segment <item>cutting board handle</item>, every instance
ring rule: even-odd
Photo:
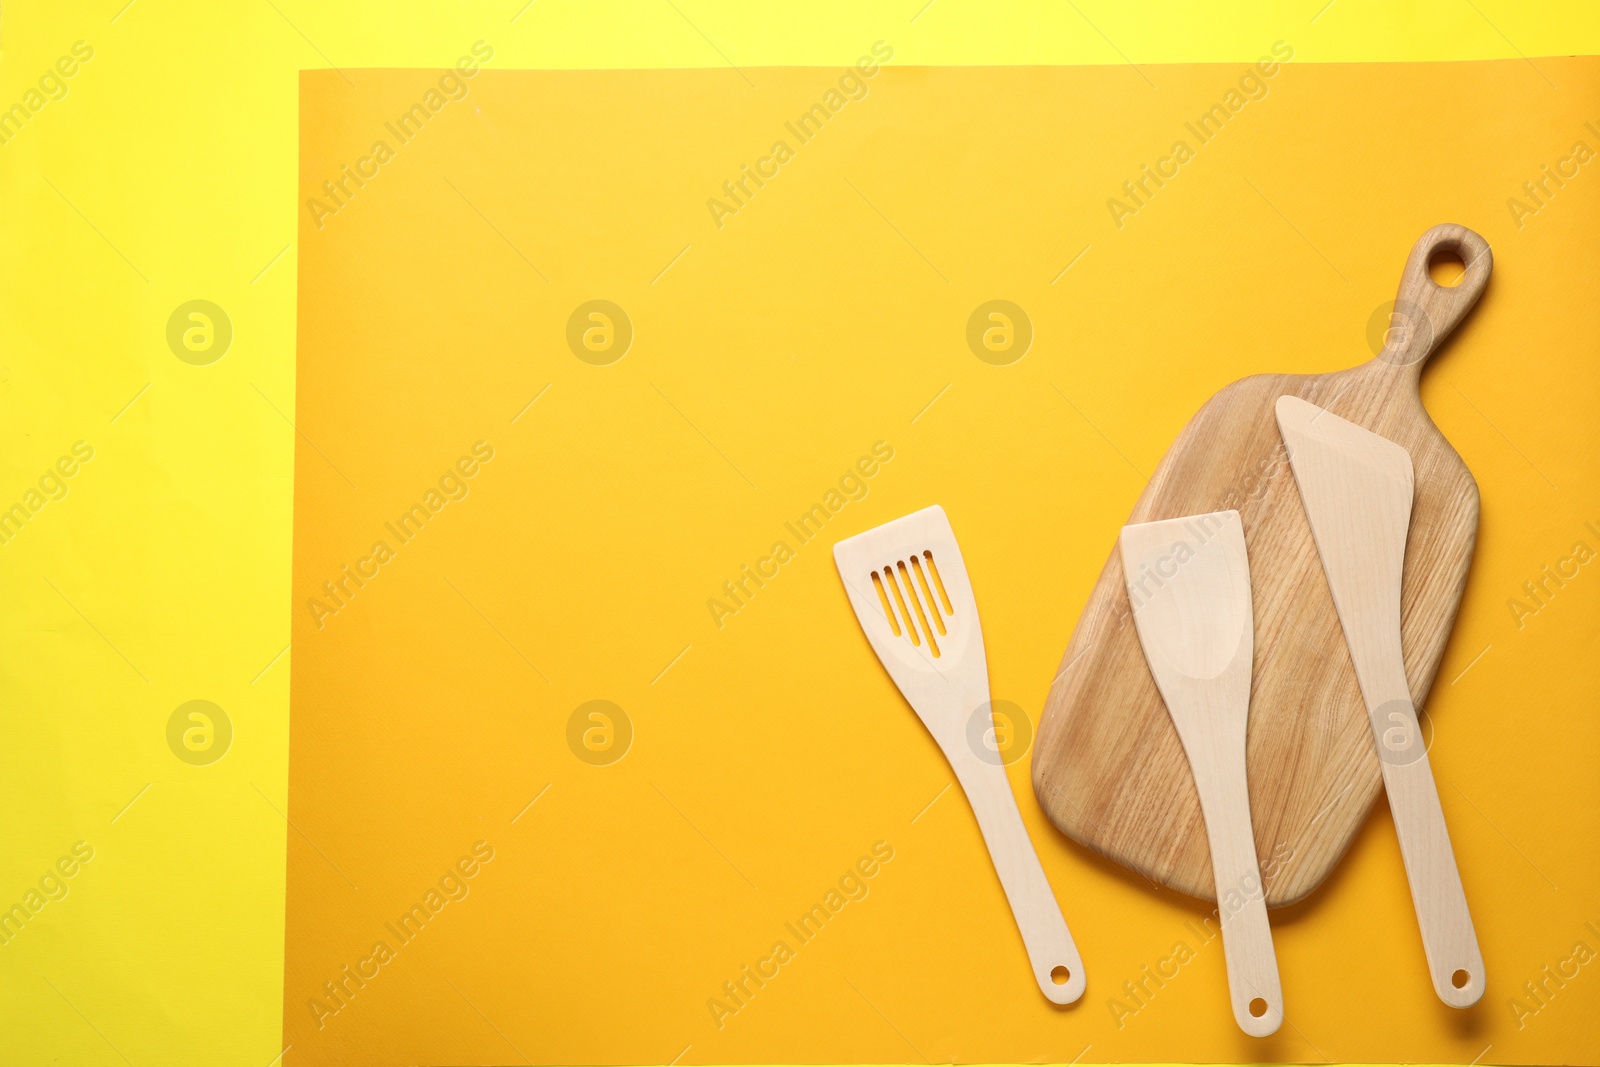
[[[1427,231],[1414,245],[1403,271],[1385,346],[1375,359],[1401,369],[1415,382],[1429,355],[1448,337],[1479,299],[1487,286],[1493,263],[1490,247],[1480,234],[1457,224],[1441,224]],[[1455,286],[1441,286],[1430,277],[1429,262],[1438,256],[1451,252],[1465,264],[1465,274]]]

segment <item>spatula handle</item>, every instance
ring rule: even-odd
[[[1466,1008],[1480,1000],[1486,986],[1485,969],[1414,706],[1407,699],[1385,702],[1371,714],[1386,789],[1433,984],[1440,999],[1451,1007]]]
[[[1232,1008],[1238,1027],[1251,1036],[1264,1037],[1276,1032],[1283,1019],[1283,999],[1265,900],[1265,889],[1254,844],[1248,796],[1243,737],[1226,756],[1219,749],[1209,763],[1191,758],[1211,852]]]
[[[1036,980],[1045,997],[1056,1004],[1071,1004],[1081,998],[1086,986],[1084,968],[1077,949],[1025,827],[1003,766],[959,750],[948,752],[972,808],[1024,942]]]

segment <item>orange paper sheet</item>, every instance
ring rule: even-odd
[[[469,53],[457,71],[314,71],[302,75],[299,320],[284,1060],[287,1064],[1173,1061],[1596,1063],[1600,1059],[1595,676],[1596,592],[1574,546],[1600,547],[1596,476],[1600,68],[1592,61],[1297,66],[1291,45],[1263,42],[1261,65],[902,69],[884,44],[847,69],[500,71]],[[1163,891],[1077,847],[1048,825],[1031,797],[1027,744],[1061,652],[1116,531],[1165,446],[1208,394],[1248,372],[1336,370],[1369,357],[1412,241],[1440,220],[1471,225],[1494,246],[1496,271],[1481,305],[1424,379],[1424,402],[1480,480],[1485,512],[1475,572],[1432,704],[1433,763],[1490,976],[1482,1003],[1455,1013],[1432,995],[1392,826],[1381,804],[1322,890],[1274,919],[1287,1022],[1262,1042],[1235,1029],[1209,906]],[[832,542],[933,502],[949,512],[978,596],[995,698],[1014,709],[1009,772],[1031,834],[1085,959],[1089,992],[1064,1011],[1041,998],[974,821],[937,748],[870,654],[832,568]]]

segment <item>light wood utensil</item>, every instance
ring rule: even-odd
[[[940,746],[969,801],[1021,933],[1037,983],[1048,1000],[1061,1005],[1078,1000],[1086,985],[1082,962],[1023,823],[1002,762],[988,750],[969,741],[974,715],[989,717],[982,725],[992,730],[986,657],[972,587],[952,530],[942,507],[932,506],[836,543],[833,554],[852,606],[872,648],[894,682]]]
[[[1248,768],[1256,844],[1267,878],[1268,907],[1298,902],[1321,883],[1347,849],[1381,790],[1381,777],[1361,694],[1279,433],[1273,406],[1283,394],[1302,397],[1401,445],[1410,455],[1416,472],[1415,501],[1401,587],[1404,673],[1413,701],[1423,704],[1439,665],[1467,576],[1480,510],[1474,478],[1425,412],[1416,389],[1422,365],[1467,313],[1487,285],[1492,257],[1484,239],[1462,226],[1433,227],[1418,240],[1405,265],[1387,344],[1376,358],[1350,369],[1319,375],[1264,374],[1236,381],[1208,401],[1179,434],[1126,521],[1136,523],[1231,509],[1241,512],[1248,543],[1256,625]],[[1048,695],[1033,753],[1034,791],[1053,824],[1077,841],[1161,884],[1204,899],[1215,899],[1199,799],[1176,732],[1142,660],[1117,552],[1112,552],[1080,618]],[[1429,258],[1449,250],[1467,266],[1460,284],[1443,288],[1428,277]],[[1361,348],[1358,319],[1351,324],[1352,348]]]
[[[1149,669],[1184,748],[1197,790],[1209,840],[1233,1014],[1242,1031],[1257,1037],[1273,1034],[1282,1023],[1282,995],[1251,822],[1246,769],[1246,737],[1250,700],[1254,624],[1249,564],[1239,512],[1226,511],[1124,526],[1120,544],[1125,582],[1136,628]]]
[[[1366,706],[1434,987],[1444,1003],[1465,1008],[1480,1000],[1485,984],[1483,963],[1406,676],[1402,651],[1401,588],[1413,497],[1413,462],[1404,448],[1300,398],[1284,396],[1276,404],[1277,417]]]

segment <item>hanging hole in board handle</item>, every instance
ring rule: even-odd
[[[1057,965],[1050,973],[1051,978],[1053,983],[1059,986],[1067,984],[1071,977],[1071,972],[1066,966]]]
[[[1260,1018],[1266,1015],[1269,1009],[1268,1003],[1264,998],[1256,997],[1249,1002],[1248,1009],[1252,1017],[1256,1018]]]
[[[1479,234],[1461,225],[1443,224],[1428,230],[1415,244],[1407,260],[1396,296],[1384,345],[1376,360],[1410,370],[1415,377],[1428,357],[1462,321],[1486,289],[1494,260],[1489,245]],[[1459,275],[1448,268],[1452,260],[1459,265]]]
[[[1427,263],[1430,280],[1442,288],[1454,288],[1465,278],[1465,264],[1458,252],[1452,249],[1438,248],[1431,255]]]

